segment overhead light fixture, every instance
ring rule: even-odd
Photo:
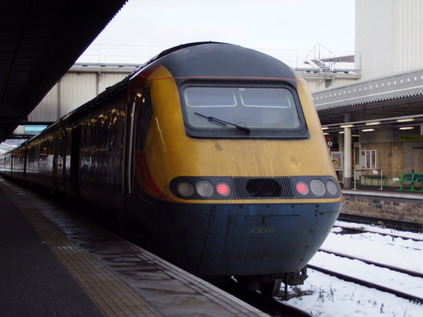
[[[322,130],[326,130],[330,128],[329,127],[322,127]]]
[[[398,129],[403,130],[411,130],[415,128],[416,127],[401,127]]]
[[[342,131],[339,131],[339,134],[344,134],[346,132]]]
[[[350,128],[355,126],[352,124],[348,124],[346,125],[342,125],[339,127],[344,128]]]
[[[326,132],[324,133],[322,134],[324,135],[328,135],[330,134]]]
[[[369,122],[365,123],[366,126],[377,125],[381,124],[381,122],[379,121],[375,121],[377,122]]]
[[[360,131],[365,132],[371,132],[376,130],[372,128],[368,129],[363,129]]]
[[[398,119],[395,121],[400,122],[410,122],[416,120],[413,118],[405,118],[403,119]]]

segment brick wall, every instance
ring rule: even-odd
[[[344,204],[341,213],[393,220],[400,221],[423,224],[423,196],[419,199],[396,198],[390,197],[368,196],[364,195],[348,194],[344,194]]]
[[[382,169],[383,174],[387,177],[387,185],[392,186],[399,187],[399,182],[393,182],[392,179],[400,177],[401,173],[404,172],[404,164],[403,143],[396,143],[392,142],[390,143],[384,142],[386,143],[371,143],[363,144],[361,148],[363,150],[377,150],[376,161],[376,169]],[[367,172],[363,171],[362,174],[371,174],[371,170]]]

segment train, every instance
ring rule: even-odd
[[[343,199],[311,95],[303,78],[291,68],[279,60],[263,53],[237,45],[217,42],[197,42],[177,46],[162,52],[120,82],[110,87],[93,99],[66,115],[39,134],[3,156],[0,165],[2,175],[58,193],[78,203],[94,206],[96,214],[115,216],[122,231],[135,230],[145,248],[187,271],[209,280],[230,277],[240,280],[253,289],[275,292],[282,284],[301,284],[307,276],[305,270],[307,263],[317,251],[329,233],[339,213]]]

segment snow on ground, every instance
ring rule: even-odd
[[[290,293],[301,292],[308,294],[290,299],[287,303],[309,312],[314,316],[331,317],[379,316],[400,317],[418,317],[423,316],[423,305],[414,303],[396,296],[335,278],[313,270],[308,270],[309,276],[304,285],[290,288]],[[405,239],[366,233],[354,234],[336,234],[340,229],[334,228],[321,248],[332,250],[351,255],[416,271],[423,272],[423,243]],[[397,288],[408,293],[423,297],[423,279],[415,277],[411,277],[388,270],[366,265],[356,260],[347,260],[327,254],[318,253],[309,263],[349,274],[354,271],[354,276],[393,288]],[[389,233],[395,233],[423,239],[423,234],[413,233],[395,232],[390,229],[377,229],[382,232]],[[371,227],[369,226],[355,225],[361,227]],[[375,226],[370,228],[375,231]]]

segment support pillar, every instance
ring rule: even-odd
[[[344,187],[345,189],[349,189],[351,188],[352,178],[352,155],[351,151],[352,145],[351,128],[347,127],[348,128],[344,128],[344,173],[343,171],[344,179]]]
[[[352,125],[346,124],[344,128],[344,160],[343,173],[344,187],[345,189],[349,189],[353,186],[351,186],[352,182],[352,138],[351,129]],[[351,121],[351,114],[347,112],[347,113],[344,114],[344,119],[345,123],[347,123]]]

